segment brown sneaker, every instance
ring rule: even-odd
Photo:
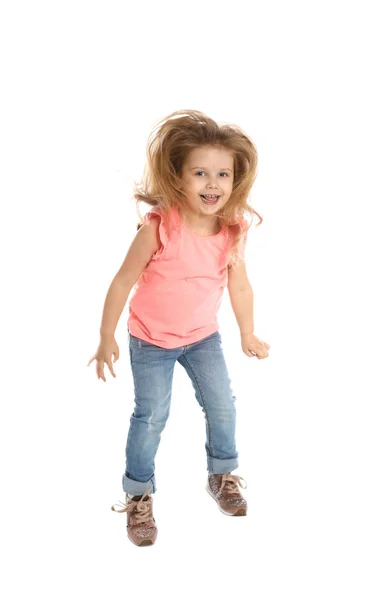
[[[154,544],[158,532],[155,520],[152,513],[153,503],[152,497],[147,495],[150,490],[149,488],[139,500],[139,496],[131,497],[127,492],[125,498],[126,504],[120,503],[123,508],[120,510],[115,508],[115,504],[110,509],[117,512],[127,512],[127,534],[129,539],[137,546],[145,546]]]
[[[211,496],[215,499],[221,512],[230,516],[245,516],[247,513],[247,502],[242,496],[238,487],[248,487],[245,481],[242,477],[229,473],[217,474],[208,473],[206,489]],[[242,486],[240,480],[245,482],[246,486]]]

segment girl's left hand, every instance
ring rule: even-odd
[[[255,356],[259,359],[268,357],[268,350],[271,346],[257,337],[252,333],[246,334],[241,334],[241,341],[242,349],[245,354],[251,358],[251,357]]]

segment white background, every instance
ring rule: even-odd
[[[1,9],[1,230],[2,284],[1,535],[4,597],[75,598],[168,598],[355,599],[388,600],[388,563],[388,232],[388,25],[383,2],[248,2],[68,2],[9,2]],[[126,515],[112,512],[111,505],[125,499],[121,486],[133,392],[126,328],[127,304],[115,332],[120,351],[115,380],[106,369],[107,383],[96,379],[95,364],[85,367],[97,348],[104,298],[136,232],[136,215],[131,184],[142,175],[147,137],[155,122],[177,109],[198,109],[220,122],[237,123],[254,139],[259,152],[259,173],[249,201],[264,219],[261,226],[250,231],[246,254],[247,269],[255,293],[255,334],[272,345],[268,359],[248,358],[241,350],[239,332],[226,291],[219,317],[225,355],[237,400],[239,467],[235,472],[246,479],[249,513],[245,519],[228,519],[206,492],[205,423],[188,376],[178,363],[175,370],[171,412],[156,458],[157,491],[153,507],[160,534],[154,547],[136,548],[126,537]]]

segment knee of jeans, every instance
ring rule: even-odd
[[[134,414],[137,418],[151,425],[158,425],[166,423],[169,416],[170,408],[163,410],[159,407],[151,407],[147,410],[139,410]]]
[[[146,426],[148,431],[155,430],[156,432],[160,432],[164,429],[167,422],[168,417],[167,413],[162,415],[157,413],[152,413],[148,418],[146,421]]]

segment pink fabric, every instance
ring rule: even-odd
[[[216,235],[206,237],[200,236],[189,229],[183,222],[176,208],[172,212],[172,227],[168,228],[165,214],[157,207],[146,213],[144,219],[147,224],[151,218],[158,218],[161,244],[142,273],[131,292],[129,306],[128,331],[134,336],[163,348],[170,349],[188,345],[210,335],[219,329],[217,314],[221,304],[223,292],[228,282],[227,251],[231,242],[225,227]],[[247,239],[248,222],[244,218],[239,225],[247,230],[239,249],[243,257]]]

